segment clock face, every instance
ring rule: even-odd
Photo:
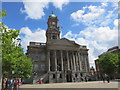
[[[52,22],[52,25],[55,25],[55,22]]]

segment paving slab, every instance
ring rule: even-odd
[[[105,82],[107,83],[103,83],[102,81],[94,81],[92,82],[82,82],[68,83],[57,83],[43,84],[24,84],[19,87],[22,88],[118,88],[118,87],[120,83],[119,83],[116,81],[112,81],[109,83]]]

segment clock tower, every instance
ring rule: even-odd
[[[58,23],[58,19],[56,15],[52,12],[53,13],[49,16],[47,24],[48,26],[46,33],[46,34],[47,42],[46,40],[47,43],[52,40],[60,39],[60,33]]]

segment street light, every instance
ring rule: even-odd
[[[15,73],[14,69],[12,72],[12,79],[13,77],[13,76]]]
[[[17,45],[20,46],[21,46],[21,39],[19,38],[17,38]]]
[[[12,75],[13,74],[16,72],[12,71]]]

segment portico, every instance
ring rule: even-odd
[[[61,78],[61,81],[61,82],[74,81],[74,79],[78,79],[78,77],[80,81],[81,75],[84,72],[88,72],[89,70],[89,68],[88,67],[84,67],[83,68],[82,63],[85,65],[88,60],[88,58],[86,57],[88,57],[87,53],[88,49],[87,50],[84,46],[84,49],[81,45],[81,48],[74,48],[74,49],[70,47],[72,44],[67,45],[67,42],[71,42],[65,39],[64,40],[64,46],[65,48],[65,44],[66,42],[67,47],[65,50],[62,45],[62,44],[56,47],[54,47],[54,43],[52,43],[52,46],[48,46],[47,54],[48,68],[46,68],[50,75],[48,76],[50,76],[49,81],[52,82],[57,82],[55,81],[59,79],[57,78]],[[53,75],[55,75],[56,78],[55,79]],[[59,82],[60,82],[60,81],[56,81]],[[73,47],[75,47],[74,45]],[[60,40],[59,41],[60,43]],[[57,45],[57,42],[56,43]],[[53,47],[55,48],[52,48]]]

